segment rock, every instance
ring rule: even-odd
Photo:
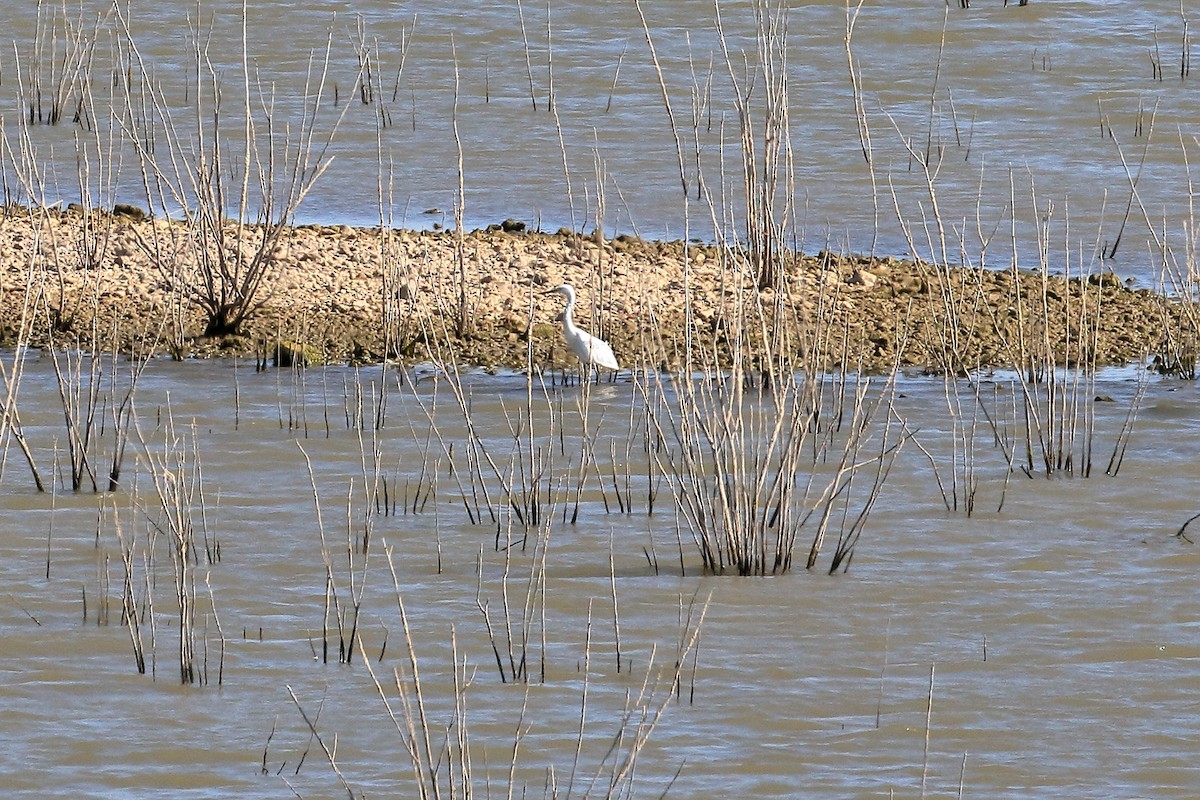
[[[846,282],[852,285],[860,285],[867,288],[875,286],[880,278],[870,272],[860,269],[853,272]]]
[[[315,346],[288,340],[280,340],[276,342],[275,353],[275,365],[281,368],[319,366],[324,363],[324,356]]]
[[[1091,285],[1114,289],[1121,288],[1121,283],[1117,276],[1109,270],[1102,273],[1089,275],[1088,282]]]
[[[113,205],[112,215],[119,216],[134,220],[143,220],[147,218],[146,212],[142,209],[134,205],[125,203],[117,203]]]

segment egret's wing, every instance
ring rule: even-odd
[[[585,346],[587,357],[580,359],[588,363],[614,370],[619,370],[620,366],[610,345],[601,339],[581,330],[581,339]]]

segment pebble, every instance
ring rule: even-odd
[[[879,280],[878,276],[870,272],[861,269],[853,272],[847,282],[853,285],[859,285],[868,288],[875,286]]]

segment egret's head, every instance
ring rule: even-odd
[[[557,287],[545,291],[544,294],[559,294],[569,299],[573,298],[575,293],[572,286],[565,283]]]

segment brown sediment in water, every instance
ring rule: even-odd
[[[271,254],[259,310],[236,336],[202,337],[203,319],[172,290],[171,269],[154,264],[147,243],[166,240],[171,223],[99,214],[99,227],[88,233],[78,212],[11,213],[0,219],[0,343],[14,345],[26,294],[33,292],[31,344],[90,345],[95,330],[102,347],[127,350],[182,329],[183,356],[247,355],[273,349],[277,341],[297,342],[331,362],[375,362],[385,357],[426,358],[432,348],[461,364],[516,366],[525,365],[531,325],[535,361],[546,364],[567,362],[555,321],[562,299],[541,292],[568,281],[581,292],[576,321],[609,339],[623,363],[676,364],[685,342],[685,295],[689,297],[693,331],[711,343],[737,305],[754,296],[752,275],[744,277],[712,246],[504,230],[497,226],[464,235],[466,296],[461,298],[456,235],[449,231],[392,231],[344,226],[298,226],[289,230]],[[946,369],[948,342],[955,350],[953,363],[967,368],[1010,365],[1019,335],[1050,342],[1050,350],[1086,334],[1098,364],[1120,364],[1161,353],[1165,332],[1178,327],[1179,307],[1154,291],[1127,289],[1112,273],[1071,280],[1029,271],[942,268],[920,262],[823,254],[795,257],[786,267],[789,317],[795,326],[822,324],[834,330],[824,363],[875,372],[897,366]],[[385,308],[391,315],[393,345],[387,353],[384,334]],[[456,321],[464,300],[470,323],[460,335]],[[186,231],[175,223],[176,238]]]

